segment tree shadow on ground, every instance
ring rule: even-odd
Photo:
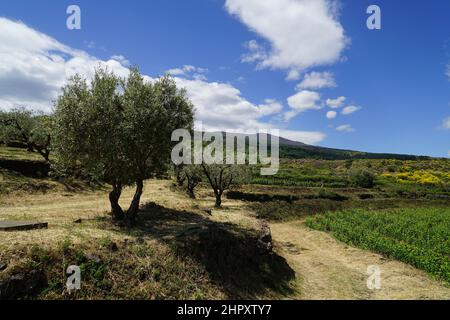
[[[137,220],[132,227],[128,226],[120,229],[128,235],[145,239],[156,239],[169,245],[180,258],[184,257],[192,259],[203,265],[213,282],[222,288],[229,298],[244,299],[291,294],[293,291],[291,283],[295,277],[295,273],[290,267],[284,258],[273,252],[269,252],[261,248],[258,244],[258,231],[246,229],[234,224],[215,222],[202,215],[186,211],[179,211],[163,207],[150,202],[142,207]]]

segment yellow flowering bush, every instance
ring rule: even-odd
[[[396,182],[403,183],[408,183],[429,184],[437,184],[445,182],[445,180],[450,180],[450,174],[446,173],[436,172],[424,170],[415,170],[415,171],[396,173],[383,173],[382,175],[383,177],[394,178]]]

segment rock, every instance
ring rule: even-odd
[[[205,209],[204,212],[210,215],[212,215],[212,210],[210,209]]]
[[[4,271],[7,267],[7,264],[3,262],[0,261],[0,271]]]
[[[44,272],[40,270],[33,270],[23,273],[19,273],[15,274],[4,280],[0,281],[0,300],[9,299],[7,300],[26,298],[37,294],[43,289],[48,286],[47,278]]]
[[[81,218],[74,221],[75,224],[79,224],[82,223],[82,219]]]

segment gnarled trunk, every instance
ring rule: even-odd
[[[217,208],[221,208],[221,202],[222,202],[221,198],[222,194],[219,192],[215,194],[216,199],[215,202],[215,207]]]
[[[113,185],[113,190],[109,193],[109,197],[111,205],[111,210],[112,216],[114,221],[120,221],[124,219],[124,213],[122,209],[119,204],[119,200],[121,195],[122,189],[121,185]]]
[[[141,196],[143,192],[143,180],[140,179],[136,181],[136,190],[129,208],[127,212],[127,220],[132,221],[134,221],[136,217],[139,210],[140,200]]]
[[[192,188],[187,188],[187,192],[188,196],[192,199],[196,199],[195,192],[194,194],[194,189]]]

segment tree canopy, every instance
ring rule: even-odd
[[[25,109],[26,108],[19,108],[6,112],[0,112],[0,141],[2,141],[6,144],[12,144],[16,146],[24,147],[31,152],[37,152],[48,162],[51,150],[51,116]]]

